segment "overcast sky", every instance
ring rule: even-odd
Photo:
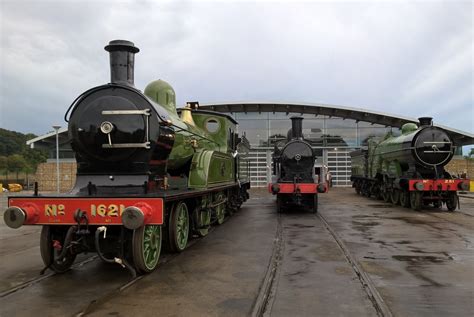
[[[471,1],[362,1],[358,2],[318,1],[311,2],[279,1],[225,1],[194,2],[186,1],[91,1],[44,1],[0,0],[1,24],[0,127],[17,131],[41,134],[50,131],[53,124],[65,125],[63,115],[70,103],[84,90],[110,81],[108,55],[102,48],[112,39],[129,39],[142,50],[136,57],[135,81],[138,88],[143,89],[149,81],[161,78],[172,84],[177,94],[178,106],[191,99],[203,103],[241,101],[289,101],[333,104],[361,108],[412,117],[433,116],[436,122],[474,134],[473,86],[473,5]]]

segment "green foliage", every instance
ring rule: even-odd
[[[35,149],[31,149],[26,145],[26,141],[36,137],[33,133],[25,134],[0,128],[0,172],[6,175],[9,172],[16,172],[14,173],[24,172],[31,173],[36,170],[38,164],[46,161],[47,157],[46,151]]]
[[[18,173],[19,172],[26,168],[28,164],[24,157],[18,154],[14,154],[14,155],[9,156],[7,162],[9,171],[16,172]]]

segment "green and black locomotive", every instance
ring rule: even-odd
[[[454,178],[445,170],[444,166],[449,163],[453,156],[455,148],[451,139],[444,129],[433,126],[431,117],[419,118],[419,126],[414,123],[407,123],[402,126],[400,136],[393,136],[390,132],[383,139],[369,138],[367,149],[358,150],[351,153],[352,161],[352,174],[351,179],[356,192],[368,197],[372,196],[383,199],[385,201],[419,210],[430,204],[436,207],[441,207],[444,203],[449,211],[454,211],[458,205],[457,191],[469,189],[469,180],[465,180]]]
[[[205,236],[212,224],[219,224],[239,209],[248,196],[250,186],[247,160],[248,142],[237,134],[237,122],[230,116],[216,112],[200,110],[197,103],[188,103],[186,107],[176,110],[174,89],[162,80],[151,82],[143,92],[134,87],[134,54],[140,51],[131,41],[115,40],[104,48],[110,53],[111,83],[96,87],[82,93],[73,103],[66,114],[70,113],[68,132],[77,162],[77,181],[69,194],[51,196],[39,195],[36,189],[33,196],[9,197],[9,208],[5,211],[4,220],[9,227],[17,228],[23,225],[43,225],[40,243],[42,259],[47,267],[57,272],[64,272],[72,265],[77,254],[86,251],[96,251],[102,260],[126,266],[133,274],[150,272],[156,269],[163,242],[171,251],[178,252],[184,250],[191,236]]]

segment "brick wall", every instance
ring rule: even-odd
[[[472,179],[473,177],[474,179],[474,160],[467,160],[463,157],[454,157],[445,167],[445,168],[448,172],[454,176],[460,175],[465,171],[467,172],[467,176]]]
[[[56,163],[49,162],[47,163],[42,163],[38,166],[35,177],[38,183],[38,187],[39,191],[57,191],[57,186]],[[62,193],[70,191],[75,183],[76,176],[76,172],[77,164],[74,162],[60,162],[60,190]]]

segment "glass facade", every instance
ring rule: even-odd
[[[317,161],[327,166],[332,176],[333,186],[351,186],[350,179],[351,162],[349,153],[354,150],[366,144],[368,137],[375,136],[383,136],[390,131],[395,134],[399,134],[399,129],[355,120],[311,114],[272,112],[253,113],[235,112],[230,114],[239,124],[239,134],[245,134],[251,145],[250,159],[251,163],[251,179],[253,187],[265,187],[271,179],[271,155],[275,142],[286,138],[288,131],[291,127],[291,117],[296,116],[303,117],[303,134],[305,139],[310,142],[315,149],[320,149],[321,156]]]

